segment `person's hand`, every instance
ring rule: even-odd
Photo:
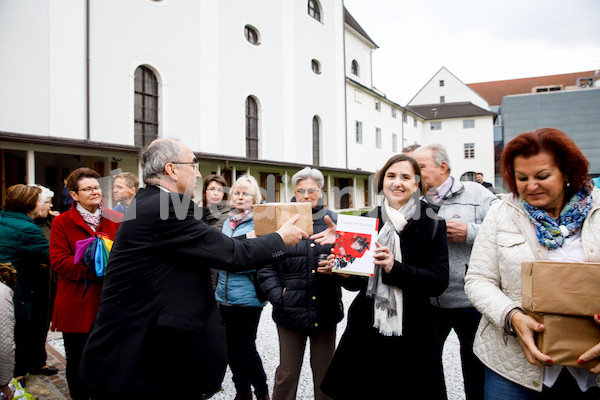
[[[598,357],[600,357],[600,343],[593,347],[588,350],[579,357],[578,361],[581,365],[584,362],[589,361]],[[589,370],[589,371],[595,374],[600,373],[600,362],[594,367]],[[598,313],[593,317],[596,323],[600,324],[600,315]]]
[[[61,212],[57,211],[49,210],[48,213],[54,217],[56,217],[61,214],[59,213]]]
[[[329,254],[325,260],[319,260],[318,265],[317,272],[323,274],[333,274],[333,261],[336,257],[332,254]]]
[[[13,392],[9,386],[8,383],[7,385],[0,387],[0,393],[3,393],[6,397],[7,400],[9,400],[13,399]]]
[[[535,343],[534,337],[534,333],[540,333],[544,331],[545,326],[526,314],[521,312],[515,312],[512,317],[512,325],[515,330],[524,354],[528,362],[534,365],[542,367],[551,365],[552,359],[547,355],[539,351]]]
[[[322,245],[330,245],[334,244],[337,237],[336,229],[336,225],[330,217],[327,214],[324,218],[324,221],[327,223],[328,227],[327,229],[314,235],[310,236],[310,239],[316,243]]]
[[[308,238],[308,234],[300,228],[294,225],[298,220],[300,218],[300,214],[296,214],[296,215],[287,221],[276,231],[281,237],[287,247],[295,246],[300,240],[304,238]]]
[[[391,273],[394,263],[394,255],[391,251],[387,246],[381,246],[379,243],[375,242],[376,247],[375,249],[374,260],[375,258],[374,264],[379,265],[384,269],[387,274]]]
[[[466,223],[455,220],[446,220],[447,232],[447,238],[449,242],[459,242],[463,243],[466,242],[468,226]]]

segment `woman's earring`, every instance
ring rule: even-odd
[[[566,186],[569,187],[570,187],[570,182],[566,182]]]

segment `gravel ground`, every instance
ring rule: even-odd
[[[270,304],[264,308],[262,313],[257,336],[257,348],[261,356],[268,379],[270,393],[272,393],[275,372],[279,361],[279,350],[277,330],[271,316],[272,308]],[[443,356],[443,360],[447,390],[449,400],[465,400],[460,362],[459,343],[453,330],[446,342]],[[305,355],[297,393],[297,400],[313,400],[312,376],[309,361],[309,350]],[[222,391],[214,396],[214,400],[232,400],[235,396],[235,390],[231,378],[231,373],[228,367],[223,383]],[[346,311],[357,293],[343,290],[343,300]],[[49,340],[49,344],[64,355],[64,349],[61,338]],[[338,324],[337,339],[339,340],[346,327],[346,318]]]

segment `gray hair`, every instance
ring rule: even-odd
[[[414,153],[415,156],[420,153],[427,150],[431,150],[431,153],[435,163],[438,166],[442,166],[442,163],[446,162],[448,172],[449,174],[451,169],[450,162],[446,149],[440,144],[430,144],[417,148]]]
[[[54,192],[51,190],[50,189],[38,184],[33,184],[29,186],[32,186],[41,188],[42,191],[40,195],[40,199],[42,203],[46,202],[47,199],[55,197],[54,196]]]
[[[156,139],[140,152],[140,156],[143,174],[143,181],[148,184],[156,184],[165,173],[165,165],[170,162],[178,161],[182,153],[181,141],[174,139],[170,139],[162,138],[160,139]]]
[[[262,200],[262,196],[260,190],[259,184],[254,177],[248,174],[244,174],[238,178],[233,184],[229,191],[230,195],[230,199],[229,200],[230,206],[233,206],[233,194],[237,189],[238,186],[245,183],[249,185],[252,191],[253,197],[253,204],[260,204]]]
[[[324,185],[324,177],[322,173],[317,169],[311,168],[307,166],[293,175],[291,179],[292,183],[294,187],[301,181],[307,179],[311,179],[315,181],[320,189],[322,189]]]

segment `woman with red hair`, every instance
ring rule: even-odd
[[[486,367],[485,399],[599,399],[600,392],[596,379],[600,364],[590,370],[553,365],[551,358],[536,347],[533,336],[546,328],[521,310],[521,262],[537,260],[600,262],[600,190],[594,188],[588,175],[588,161],[572,140],[561,131],[549,127],[520,134],[506,145],[501,158],[502,174],[510,193],[492,207],[485,218],[475,242],[465,282],[465,292],[482,315],[473,350]],[[600,355],[600,344],[597,351],[584,353],[579,359],[580,364]]]

